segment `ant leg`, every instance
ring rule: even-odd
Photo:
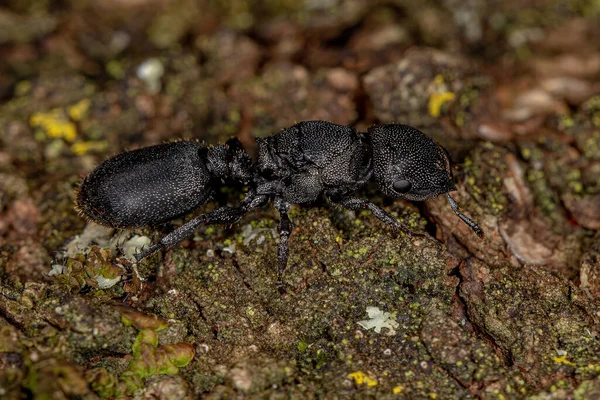
[[[280,237],[280,241],[278,247],[278,268],[277,287],[280,293],[284,293],[282,277],[287,265],[289,254],[289,238],[293,228],[293,224],[288,215],[288,211],[291,204],[280,199],[275,199],[275,208],[279,211],[280,217],[280,221],[278,225],[278,232]]]
[[[482,238],[484,237],[484,233],[481,227],[475,222],[460,212],[460,208],[457,202],[451,197],[449,193],[446,193],[446,196],[451,208],[458,217],[468,226],[469,226],[478,237]]]
[[[137,261],[147,257],[162,249],[171,247],[190,236],[201,225],[210,225],[219,224],[230,225],[239,221],[249,210],[265,205],[268,201],[268,196],[257,196],[250,192],[244,200],[242,206],[237,208],[224,206],[206,214],[197,217],[190,220],[180,227],[165,236],[157,243],[135,255]]]
[[[421,235],[413,233],[398,221],[390,214],[380,207],[365,199],[348,197],[350,198],[333,199],[329,198],[329,200],[333,203],[350,210],[361,211],[359,210],[369,209],[373,214],[377,218],[387,225],[403,232],[409,237],[414,235],[419,236]]]

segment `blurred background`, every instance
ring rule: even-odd
[[[505,394],[509,375],[527,381],[521,394],[543,393],[555,385],[569,397],[582,380],[598,375],[568,364],[597,365],[591,350],[573,362],[559,351],[561,339],[574,347],[598,346],[600,187],[600,3],[596,0],[448,0],[436,1],[384,0],[6,0],[0,2],[0,274],[4,300],[18,303],[0,306],[0,324],[17,326],[28,337],[36,336],[43,322],[31,322],[19,312],[25,291],[32,287],[55,300],[56,282],[47,274],[57,252],[83,231],[86,222],[73,211],[74,190],[82,176],[103,160],[122,151],[180,138],[195,138],[214,145],[236,135],[253,155],[255,137],[265,137],[302,120],[321,119],[365,129],[375,123],[404,123],[418,127],[446,147],[459,167],[455,174],[461,183],[457,197],[466,213],[483,225],[487,238],[479,242],[456,219],[443,200],[417,206],[389,201],[384,203],[396,216],[410,220],[445,244],[454,261],[447,261],[449,276],[435,278],[452,280],[445,302],[461,290],[463,296],[445,316],[463,324],[491,354],[499,354],[498,376],[466,377],[441,362],[456,388],[448,396]],[[500,328],[484,318],[497,312],[502,321],[518,311],[502,312],[475,307],[482,292],[472,294],[459,283],[471,279],[480,283],[492,278],[459,270],[459,261],[473,258],[510,270],[515,280],[526,279],[521,288],[544,282],[562,293],[579,290],[586,312],[566,324],[588,332],[592,345],[544,333],[550,342],[522,344],[517,332],[535,332],[548,324],[546,315],[557,308],[572,306],[554,304],[543,287],[535,294],[518,293],[548,307],[540,311],[531,302],[519,308],[536,321]],[[226,372],[187,372],[195,395],[212,391]],[[389,385],[379,395],[429,396],[436,384],[423,370],[424,388],[406,381],[396,394]],[[194,239],[203,253],[214,247],[226,247],[231,232],[219,228]],[[83,365],[89,354],[104,360],[100,342],[90,347],[66,350],[64,358]],[[349,386],[340,377],[340,387],[311,390],[329,396]],[[53,316],[41,318],[55,328],[70,325]],[[169,313],[155,304],[145,306],[166,318]],[[83,283],[65,283],[74,297]],[[373,230],[356,234],[372,237],[381,229],[374,221]],[[396,308],[402,308],[415,291],[400,285],[409,292]],[[301,293],[304,278],[289,278]],[[23,376],[3,381],[28,386]],[[316,368],[321,353],[315,352],[309,364]],[[300,349],[302,344],[282,344],[280,349]],[[272,251],[274,238],[267,239],[264,252]],[[246,390],[242,383],[232,377],[235,390]],[[535,272],[522,272],[525,265],[537,265]],[[269,229],[277,222],[266,210]],[[221,378],[202,382],[202,373]],[[258,397],[265,387],[247,389]],[[300,211],[305,224],[315,221]],[[415,281],[411,274],[395,282]],[[474,351],[474,343],[457,345]],[[383,373],[375,361],[371,371]]]

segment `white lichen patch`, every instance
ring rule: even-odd
[[[97,275],[92,279],[96,280],[99,289],[107,289],[115,285],[120,282],[122,276],[118,276],[112,279],[105,278],[101,275]]]
[[[139,79],[145,83],[147,88],[150,93],[155,94],[160,92],[162,86],[161,79],[165,72],[164,64],[157,58],[150,58],[139,65],[139,66],[136,72]]]
[[[65,252],[66,257],[73,258],[78,254],[87,254],[92,246],[96,245],[102,248],[109,248],[114,255],[120,252],[128,259],[135,262],[135,254],[141,252],[143,248],[148,247],[151,243],[151,239],[146,236],[133,235],[129,232],[124,230],[114,235],[114,229],[105,227],[94,223],[88,223],[82,233],[74,238],[66,247]],[[54,274],[59,273],[58,268],[52,267],[52,271],[56,270]]]
[[[110,247],[109,245],[112,241],[114,229],[105,227],[94,223],[88,223],[81,234],[75,237],[66,247],[65,252],[67,257],[74,258],[79,253],[84,254],[88,253],[91,246],[95,244],[101,247]]]
[[[146,236],[133,235],[130,231],[120,231],[115,234],[115,230],[93,223],[89,223],[85,228],[80,235],[75,236],[71,242],[67,244],[63,252],[59,252],[47,275],[54,276],[71,273],[71,269],[67,263],[67,259],[74,258],[79,254],[87,255],[93,246],[98,246],[103,249],[110,249],[113,258],[122,255],[135,265],[136,262],[135,255],[151,244],[151,239]],[[104,289],[113,286],[120,281],[121,277],[107,278],[100,276],[93,277],[98,283],[99,288]],[[123,265],[116,263],[115,265],[121,268],[125,274],[126,270]],[[61,259],[65,262],[60,263]]]
[[[55,276],[63,274],[68,273],[66,265],[60,264],[53,264],[51,265],[51,269],[48,273],[48,276]]]
[[[140,253],[143,249],[151,245],[151,240],[149,237],[145,236],[134,235],[132,238],[123,243],[121,250],[124,256],[129,260],[135,263],[136,261],[135,254]]]
[[[222,250],[224,252],[228,253],[232,255],[235,254],[236,250],[236,248],[235,243],[233,243],[228,246],[223,247]]]
[[[277,233],[276,233],[275,229],[269,228],[254,228],[250,223],[242,227],[242,236],[244,245],[249,245],[251,241],[255,241],[257,245],[261,245],[266,239],[264,233],[269,232],[272,237],[277,237]]]
[[[395,313],[391,313],[381,310],[377,307],[370,306],[365,309],[369,318],[370,319],[358,321],[358,324],[362,327],[367,330],[372,329],[377,333],[381,333],[382,328],[387,328],[386,334],[390,336],[396,334],[395,330],[399,325],[395,320]]]

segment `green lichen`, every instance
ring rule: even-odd
[[[505,158],[506,154],[506,150],[492,143],[488,142],[477,147],[474,151],[471,156],[466,158],[463,165],[464,169],[464,173],[467,178],[465,182],[469,192],[481,206],[485,206],[493,215],[500,215],[505,211],[507,204],[507,199],[503,191],[503,182],[501,177],[506,176],[507,171],[507,167]]]
[[[583,154],[586,158],[594,160],[600,160],[600,130],[594,130],[591,134],[586,137],[581,146],[583,150]]]
[[[561,221],[562,217],[560,204],[560,200],[557,194],[550,185],[547,175],[543,167],[545,156],[542,150],[538,146],[524,144],[520,149],[521,156],[528,161],[530,166],[526,171],[526,178],[534,196],[536,203],[543,214],[551,220],[555,222]]]
[[[156,316],[139,312],[133,309],[123,307],[120,310],[122,322],[126,326],[132,326],[139,330],[140,332],[138,339],[145,343],[149,341],[143,340],[146,334],[151,335],[152,332],[156,332],[164,329],[169,325],[164,321],[163,321]],[[152,340],[150,336],[148,340]]]
[[[561,285],[557,279],[547,272],[528,268],[527,274],[515,271],[505,266],[492,275],[495,277],[483,285],[484,296],[475,295],[471,292],[465,296],[472,322],[486,330],[505,356],[523,369],[535,364],[538,372],[545,375],[563,371],[573,372],[580,366],[587,366],[597,360],[597,353],[600,349],[599,344],[582,328],[586,323],[587,314],[572,303],[565,287]],[[466,281],[468,285],[474,274],[490,273],[484,265],[474,262],[468,268]],[[556,312],[560,309],[568,311],[569,317],[565,318],[563,312]],[[538,351],[535,357],[531,357],[533,347]],[[529,310],[526,314],[521,313],[522,308]],[[552,324],[547,324],[548,317],[552,320]],[[539,296],[543,296],[544,301],[539,301]]]
[[[102,397],[118,397],[124,395],[132,395],[134,391],[143,387],[145,379],[151,376],[160,374],[167,375],[174,375],[179,373],[179,369],[189,364],[195,355],[195,349],[191,344],[181,343],[159,346],[157,332],[168,327],[167,323],[152,315],[144,314],[124,307],[120,309],[123,322],[126,326],[134,326],[139,331],[132,348],[132,358],[126,370],[118,376],[110,373],[105,368],[96,368],[91,377],[91,385],[94,391]]]

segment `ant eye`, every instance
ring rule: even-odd
[[[412,186],[411,182],[410,182],[406,180],[398,180],[393,183],[393,188],[396,192],[401,193],[405,193],[409,192]]]

